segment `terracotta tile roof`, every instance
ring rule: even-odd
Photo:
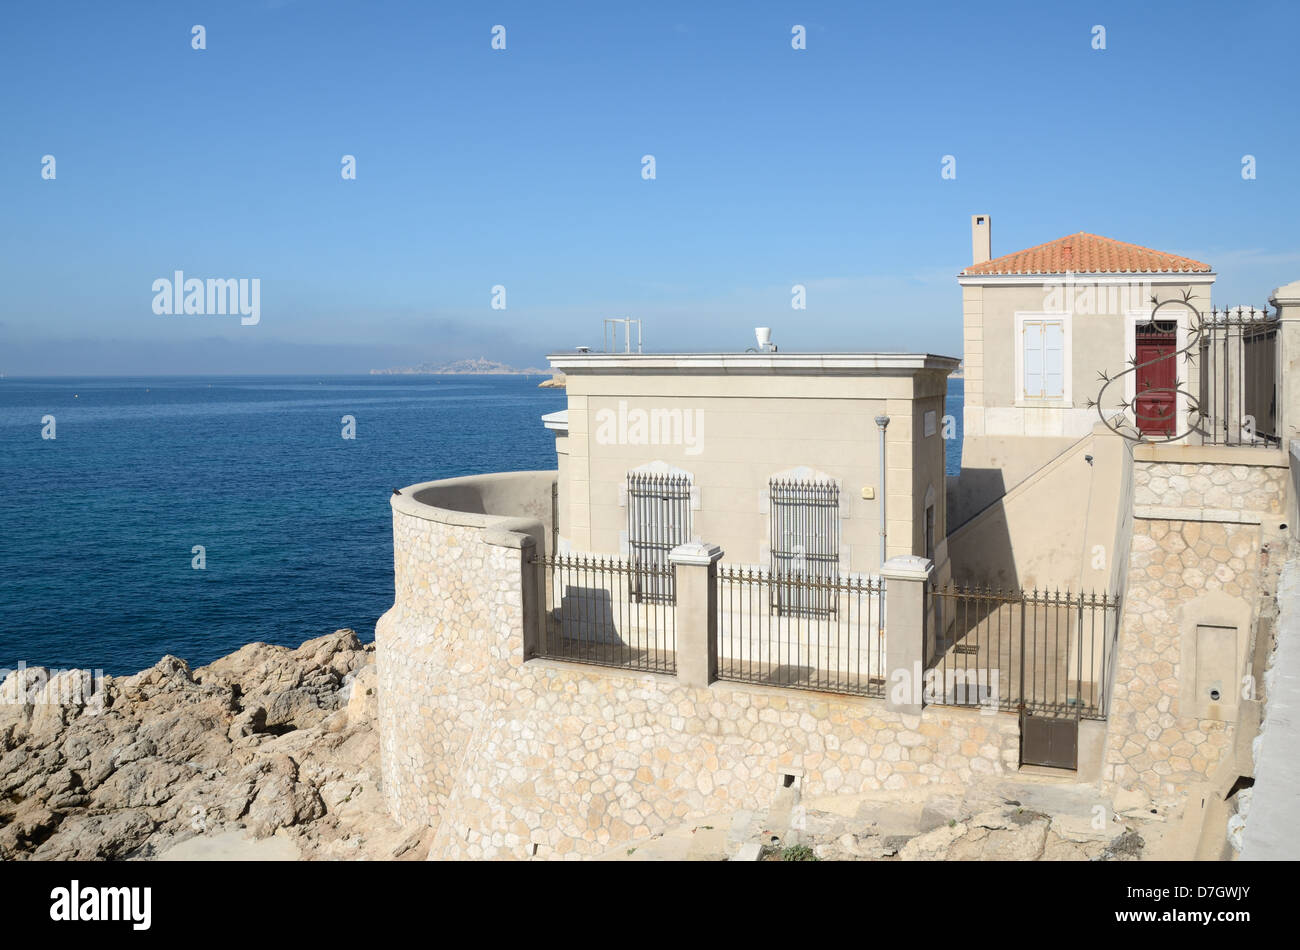
[[[1172,272],[1205,273],[1212,272],[1209,265],[1192,259],[1084,232],[1079,232],[1040,245],[992,259],[986,262],[966,267],[960,275],[1028,275],[1072,273],[1165,273]]]

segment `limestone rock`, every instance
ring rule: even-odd
[[[1150,800],[1147,794],[1141,789],[1125,789],[1121,788],[1114,794],[1113,807],[1116,814],[1129,817],[1145,817],[1150,815]]]
[[[1012,822],[1006,813],[1006,809],[991,809],[980,814],[969,821],[973,827],[989,830],[1004,830],[1012,827]]]
[[[377,718],[378,692],[377,678],[374,665],[368,665],[346,676],[341,694],[347,694],[346,710],[349,722],[360,724],[364,722],[373,721]]]
[[[937,796],[927,801],[922,809],[920,819],[920,827],[923,832],[927,832],[948,824],[953,821],[960,821],[963,817],[962,800],[949,796]]]
[[[266,837],[279,829],[315,819],[325,814],[325,805],[314,787],[299,781],[298,764],[287,755],[279,754],[259,761],[246,769],[243,777],[258,789],[248,808],[246,816],[247,825],[256,837]]]
[[[1032,820],[1022,823],[1012,822],[1011,827],[1005,830],[992,830],[985,841],[980,856],[982,860],[1007,861],[1030,861],[1037,860],[1042,856],[1046,842],[1050,821],[1046,815],[1035,815]]]
[[[10,672],[0,688],[0,859],[104,860],[152,857],[197,836],[248,838],[283,837],[304,857],[424,859],[432,834],[401,828],[387,816],[375,776],[379,774],[373,646],[361,644],[354,631],[344,630],[289,648],[254,643],[196,670],[173,655],[132,676],[104,678],[89,695],[77,695],[78,671],[55,674],[36,668]]]
[[[946,857],[949,847],[969,830],[965,824],[955,822],[949,825],[944,825],[911,839],[899,852],[899,858],[905,861],[928,860],[942,860]]]
[[[1094,820],[1086,816],[1064,815],[1055,815],[1051,822],[1051,831],[1062,840],[1081,843],[1086,842],[1106,841],[1112,836],[1113,830],[1106,822],[1102,822],[1102,827],[1098,829]]]

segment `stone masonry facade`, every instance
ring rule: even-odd
[[[486,674],[507,659],[496,650],[523,627],[520,550],[482,543],[480,529],[408,517],[394,512],[396,603],[378,622],[376,629],[380,740],[385,796],[390,813],[402,823],[429,823],[431,804],[448,800],[456,780],[455,767],[471,745],[477,726],[486,716],[492,687]]]
[[[683,821],[735,807],[769,807],[786,774],[798,775],[804,794],[816,796],[969,781],[973,776],[1015,769],[1018,761],[1018,723],[1013,714],[929,707],[919,718],[889,711],[881,700],[723,683],[693,689],[672,677],[523,658],[524,605],[521,567],[527,551],[486,539],[481,528],[394,512],[396,602],[376,626],[383,788],[390,811],[401,821],[435,826],[431,858],[580,858],[650,837]]]
[[[1205,519],[1225,521],[1230,519],[1226,512],[1282,515],[1288,476],[1288,468],[1251,465],[1232,465],[1205,463],[1187,464],[1162,462],[1140,463],[1134,465],[1134,505],[1139,511],[1150,506],[1175,511],[1199,511]],[[1226,513],[1216,517],[1215,512]]]
[[[1185,626],[1184,608],[1207,592],[1217,591],[1246,605],[1247,615],[1253,618],[1262,593],[1257,582],[1261,543],[1283,511],[1287,470],[1279,467],[1137,462],[1134,467],[1134,525],[1102,778],[1115,787],[1141,791],[1153,799],[1175,799],[1190,786],[1208,780],[1233,743],[1231,722],[1197,717],[1181,708]]]

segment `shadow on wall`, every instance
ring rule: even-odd
[[[958,475],[947,477],[946,482],[948,521],[950,535],[981,512],[1006,494],[1008,487],[1006,483],[1004,470],[1000,468],[990,468],[986,469],[962,467]]]
[[[1128,440],[1107,430],[1099,422],[1093,433],[1069,446],[949,534],[948,547],[954,579],[963,583],[1007,589],[1074,590],[1105,590],[1113,569],[1129,542],[1122,518],[1128,507]],[[975,477],[989,483],[988,476],[982,473]]]
[[[1005,510],[1000,510],[1006,491],[1002,469],[980,469],[962,468],[960,475],[948,480],[950,513],[957,507],[958,517],[950,522],[956,525],[949,533],[949,551],[953,583],[1008,590],[1019,589],[1020,581]],[[982,517],[977,532],[963,529],[977,518]],[[977,510],[962,505],[974,505],[975,499],[985,499]]]
[[[567,640],[628,646],[619,634],[611,592],[603,588],[574,586],[565,584],[561,596],[561,605],[556,614],[559,635]]]

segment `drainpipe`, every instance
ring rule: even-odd
[[[886,554],[886,540],[887,536],[886,517],[886,484],[887,470],[886,447],[886,429],[891,419],[886,415],[882,414],[875,417],[875,421],[879,428],[880,464],[880,568],[882,569],[887,559]]]

